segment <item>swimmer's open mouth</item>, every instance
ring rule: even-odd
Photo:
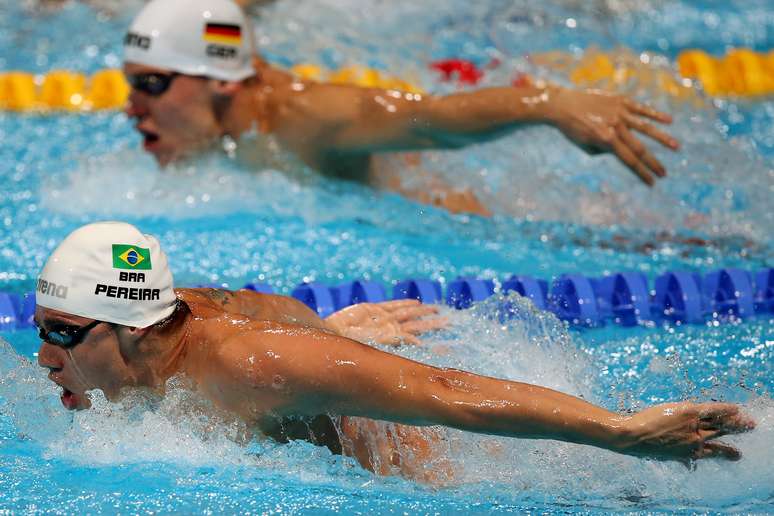
[[[75,394],[64,387],[62,387],[62,392],[60,396],[60,399],[65,408],[69,410],[75,410],[77,407],[77,400]]]
[[[141,129],[137,129],[143,137],[143,144],[146,148],[153,145],[159,141],[159,135],[153,132],[147,130]]]
[[[62,386],[62,392],[60,396],[60,401],[67,410],[79,410],[90,407],[90,403],[85,394],[80,397],[68,389]]]

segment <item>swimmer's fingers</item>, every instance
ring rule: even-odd
[[[755,421],[750,417],[741,411],[738,406],[730,403],[707,403],[699,405],[698,427],[699,431],[716,431],[715,437],[726,434],[747,432],[755,428]]]
[[[643,182],[649,186],[653,186],[654,182],[654,178],[646,165],[641,161],[637,157],[621,138],[615,138],[612,143],[612,148],[618,158],[629,168],[636,173]]]
[[[666,171],[662,164],[651,154],[643,143],[637,138],[626,128],[626,127],[622,126],[618,128],[618,134],[620,138],[628,147],[639,161],[643,164],[658,177],[666,177]]]
[[[714,441],[705,443],[694,452],[694,459],[719,458],[734,461],[740,460],[742,456],[741,452],[737,448],[721,442]]]
[[[664,146],[673,150],[677,150],[680,145],[678,141],[667,133],[659,129],[653,125],[634,115],[625,115],[624,119],[628,127],[637,131],[660,143]]]
[[[438,313],[438,307],[434,305],[420,305],[412,307],[404,308],[394,311],[392,314],[398,322],[404,322],[418,319],[430,315],[434,315]]]
[[[638,102],[629,98],[624,98],[624,105],[632,112],[659,122],[668,124],[672,122],[672,117],[668,114],[657,110],[647,105]]]
[[[416,346],[421,345],[421,340],[416,336],[409,333],[402,333],[397,336],[395,341],[394,346],[398,346],[402,344],[414,345]]]
[[[415,335],[419,334],[442,329],[446,328],[448,325],[448,319],[444,317],[435,318],[411,321],[401,324],[401,331]]]
[[[385,302],[373,303],[373,304],[389,312],[393,312],[405,308],[419,306],[421,305],[421,302],[415,299],[398,299],[400,300],[383,301]]]

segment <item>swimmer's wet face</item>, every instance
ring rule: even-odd
[[[127,378],[127,372],[122,366],[116,325],[88,319],[41,307],[37,307],[35,317],[35,321],[39,328],[42,342],[38,354],[38,365],[49,369],[49,378],[63,389],[60,398],[64,406],[71,411],[88,408],[91,403],[85,391],[97,388],[102,390],[108,399],[116,399]]]
[[[124,67],[124,73],[133,86],[125,112],[130,117],[136,119],[136,127],[143,137],[143,148],[154,156],[161,166],[165,166],[174,161],[206,148],[221,135],[223,131],[214,107],[218,93],[217,82],[203,77],[179,74],[166,70],[128,63]]]
[[[220,136],[227,134],[222,118],[230,103],[230,97],[244,80],[255,75],[253,59],[255,45],[250,24],[239,6],[231,0],[151,0],[137,15],[128,29],[124,42],[125,73],[132,88],[126,113],[137,120],[137,128],[144,136],[144,148],[153,155],[162,166],[206,148]]]

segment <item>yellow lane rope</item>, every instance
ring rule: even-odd
[[[585,87],[598,87],[635,94],[660,92],[676,99],[689,101],[698,99],[694,82],[699,81],[706,93],[712,96],[730,96],[750,97],[774,95],[774,51],[766,53],[743,48],[732,49],[724,56],[718,58],[700,50],[685,50],[677,58],[677,75],[663,56],[646,53],[637,54],[626,48],[606,53],[592,48],[579,57],[563,52],[550,52],[532,55],[531,59],[535,64],[565,73],[573,84]],[[41,75],[19,72],[0,72],[0,110],[21,111],[66,111],[87,112],[110,109],[122,109],[130,89],[119,69],[104,69],[88,77],[80,73],[58,69]],[[327,70],[315,64],[304,63],[292,67],[291,72],[302,79],[398,90],[414,93],[423,93],[422,89],[411,83],[371,68],[351,66],[333,70]]]

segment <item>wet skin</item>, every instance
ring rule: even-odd
[[[100,322],[87,334],[82,343],[69,350],[43,342],[39,354],[39,364],[50,369],[49,378],[63,388],[61,399],[64,406],[71,410],[90,408],[90,400],[85,391],[100,387],[110,401],[119,400],[127,387],[148,387],[162,391],[165,378],[182,373],[191,378],[199,377],[179,368],[176,359],[180,355],[165,345],[160,346],[143,344],[133,351],[135,338],[143,331]],[[390,345],[419,344],[417,334],[445,327],[446,319],[441,317],[423,318],[437,314],[437,307],[420,304],[412,299],[374,304],[366,303],[343,309],[323,320],[305,306],[290,298],[279,296],[266,296],[246,291],[234,293],[212,289],[177,290],[196,314],[213,315],[207,311],[214,309],[217,314],[239,314],[229,322],[237,325],[246,316],[261,320],[270,320],[344,334],[367,341]],[[281,442],[293,439],[303,439],[327,447],[334,453],[343,453],[357,458],[364,467],[381,474],[400,473],[426,482],[437,483],[444,471],[423,471],[423,461],[434,460],[436,464],[445,462],[429,445],[439,439],[436,431],[395,424],[387,433],[363,418],[351,417],[332,418],[326,414],[306,417],[269,416],[257,421],[251,416],[243,418],[257,430]],[[56,311],[39,308],[36,314],[38,325],[45,331],[69,327],[81,328],[93,321]],[[181,335],[172,325],[165,333],[164,340],[177,343]],[[412,451],[411,455],[403,456],[395,451],[395,442]],[[134,367],[138,360],[138,352],[143,355],[140,366]]]
[[[710,457],[737,459],[741,456],[736,449],[714,439],[723,435],[752,430],[754,422],[731,403],[673,403],[656,406],[632,415],[622,416],[568,395],[538,386],[486,377],[457,370],[436,368],[387,353],[340,335],[344,326],[356,327],[372,317],[345,317],[330,325],[293,299],[244,291],[229,293],[210,289],[177,291],[183,305],[169,322],[143,329],[99,323],[69,354],[60,347],[43,342],[39,354],[39,365],[50,369],[50,378],[64,388],[67,408],[88,408],[87,389],[101,388],[109,400],[118,400],[125,388],[142,387],[162,392],[166,381],[175,374],[188,378],[194,389],[219,408],[270,435],[276,435],[288,418],[304,418],[311,421],[323,414],[340,420],[343,452],[354,456],[366,467],[381,473],[397,471],[415,477],[422,465],[401,463],[400,446],[423,451],[415,455],[418,461],[434,460],[436,437],[420,428],[429,425],[444,425],[474,432],[516,437],[554,439],[591,445],[627,454],[682,461]],[[38,307],[35,318],[45,331],[58,324],[84,326],[92,320]],[[370,439],[378,430],[368,420],[385,420],[401,424],[399,439]],[[404,316],[404,321],[420,321],[421,316]],[[428,330],[443,325],[429,320]],[[394,323],[399,317],[383,319]]]
[[[595,90],[575,91],[554,86],[488,88],[441,97],[370,88],[325,84],[300,80],[255,58],[256,76],[243,82],[230,82],[187,76],[176,78],[165,93],[155,96],[132,89],[126,109],[144,138],[144,147],[163,166],[211,147],[220,136],[228,135],[235,138],[254,127],[263,133],[273,135],[282,147],[323,173],[397,190],[423,202],[435,203],[454,211],[468,211],[485,215],[489,212],[476,198],[468,199],[429,174],[425,188],[403,188],[396,172],[380,166],[371,159],[379,153],[433,149],[452,149],[496,138],[524,126],[537,123],[554,125],[575,143],[593,152],[612,152],[648,186],[667,172],[636,134],[645,135],[673,151],[679,147],[678,142],[651,123],[671,123],[669,116],[625,97]],[[127,76],[152,72],[165,73],[170,71],[125,62],[124,71]]]

